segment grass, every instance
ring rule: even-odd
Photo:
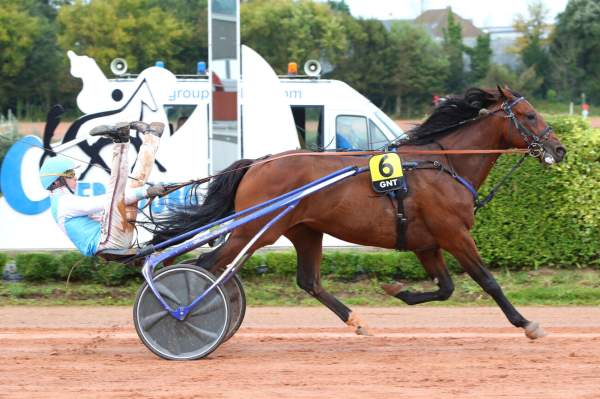
[[[600,270],[590,269],[561,270],[549,269],[541,269],[534,271],[495,271],[494,274],[510,300],[516,305],[550,305],[554,306],[577,305],[600,305]],[[0,304],[8,305],[131,305],[140,284],[134,283],[120,287],[106,287],[98,284],[62,283],[36,284],[19,282],[15,283],[3,282],[0,286]],[[293,277],[286,278],[265,275],[243,280],[248,302],[250,306],[315,306],[320,304],[297,286]],[[353,282],[344,282],[324,279],[323,287],[348,305],[387,306],[399,306],[401,302],[384,294],[378,281],[366,279]],[[465,273],[453,276],[456,289],[450,300],[443,302],[432,302],[427,306],[490,306],[495,304]],[[430,281],[403,281],[407,288],[413,290],[432,290],[436,288]]]

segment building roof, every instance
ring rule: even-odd
[[[414,20],[414,22],[425,27],[433,37],[443,37],[444,32],[447,28],[448,13],[452,10],[448,7],[444,9],[434,9],[425,11]],[[462,17],[453,12],[454,17],[462,27],[462,34],[463,38],[474,38],[484,33],[473,24],[472,20],[462,18]]]

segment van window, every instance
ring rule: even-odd
[[[365,150],[369,148],[367,120],[365,117],[350,115],[341,115],[336,118],[336,148],[342,150]]]
[[[373,121],[369,119],[370,139],[370,144],[369,149],[374,150],[379,149],[386,145],[389,141],[385,135]]]
[[[323,148],[323,106],[291,106],[293,116],[301,148],[311,150],[318,150]]]

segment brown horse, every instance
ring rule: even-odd
[[[537,323],[526,319],[513,307],[492,275],[485,267],[470,232],[474,222],[474,195],[467,187],[469,183],[476,189],[480,188],[500,154],[443,155],[403,155],[403,161],[436,161],[447,173],[431,169],[418,169],[405,172],[409,190],[404,200],[404,209],[407,220],[404,240],[406,249],[414,252],[433,281],[437,283],[439,289],[432,292],[414,292],[402,290],[400,284],[384,285],[385,291],[411,305],[451,297],[454,287],[442,254],[442,249],[453,255],[464,269],[496,302],[513,325],[524,329],[527,337],[534,339],[545,335]],[[368,334],[367,328],[352,311],[322,287],[320,281],[320,264],[322,256],[322,238],[325,233],[346,241],[362,245],[394,249],[397,241],[396,204],[388,195],[377,194],[372,190],[368,174],[362,173],[305,198],[298,206],[258,239],[249,252],[273,243],[282,235],[292,241],[297,253],[297,284],[330,309],[359,334]],[[498,87],[498,90],[469,89],[462,97],[451,98],[436,108],[430,117],[421,125],[409,132],[409,139],[397,148],[404,154],[417,150],[493,149],[527,148],[542,161],[549,164],[562,161],[566,151],[544,120],[525,99],[512,91]],[[358,156],[312,156],[298,151],[299,156],[290,156],[254,165],[252,160],[239,160],[227,169],[232,173],[225,173],[214,180],[202,205],[171,215],[166,228],[156,230],[155,241],[210,223],[234,211],[239,211],[268,200],[349,165],[365,166],[369,158]],[[235,229],[224,243],[199,259],[198,264],[215,271],[228,265],[264,224],[272,218],[273,214]],[[460,177],[468,183],[460,183]]]

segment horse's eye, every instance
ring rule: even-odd
[[[535,113],[528,113],[526,116],[528,120],[533,121],[535,121],[536,117]]]

